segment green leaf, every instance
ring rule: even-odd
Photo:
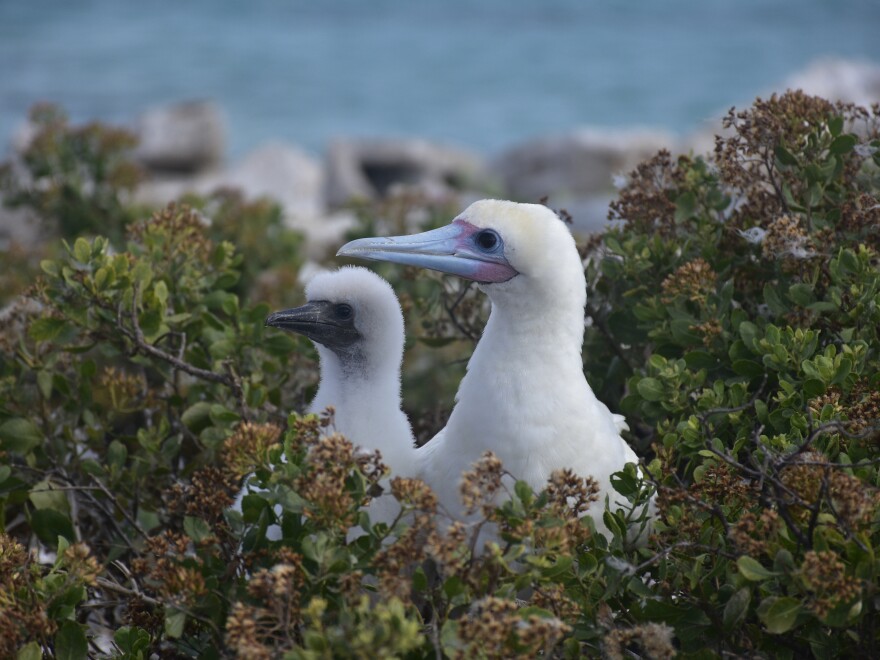
[[[76,239],[73,249],[73,256],[80,263],[85,264],[90,261],[91,253],[91,249],[90,245],[86,239],[81,237]]]
[[[258,494],[248,494],[243,497],[241,506],[243,519],[247,522],[253,523],[258,521],[263,510],[270,508],[266,498]]]
[[[835,138],[829,146],[829,152],[836,155],[842,155],[851,151],[856,145],[858,141],[855,135],[849,134],[843,134]]]
[[[748,556],[744,555],[737,559],[737,567],[740,574],[747,580],[756,582],[765,580],[776,576],[777,574],[764,568],[758,561]]]
[[[788,294],[791,300],[802,307],[806,307],[815,301],[815,298],[812,285],[804,283],[793,284],[789,289]]]
[[[799,614],[803,607],[802,602],[794,598],[787,597],[771,597],[762,602],[758,610],[758,616],[771,634],[783,634],[793,627]]]
[[[841,357],[839,364],[835,372],[835,374],[832,380],[832,384],[842,384],[849,375],[852,369],[852,361],[846,357]]]
[[[119,648],[124,653],[133,658],[146,657],[146,652],[149,648],[150,636],[146,631],[140,628],[134,628],[127,626],[123,626],[114,633],[114,642]]]
[[[34,641],[27,644],[20,648],[16,656],[17,660],[42,660],[43,654],[39,643]]]
[[[685,362],[688,368],[693,371],[697,371],[701,369],[713,369],[719,365],[719,361],[715,356],[705,351],[695,350],[689,352],[684,355]]]
[[[660,401],[664,395],[664,389],[660,381],[654,378],[649,377],[640,379],[637,385],[637,389],[640,395],[647,401]]]
[[[54,375],[51,371],[41,370],[37,372],[36,378],[39,390],[44,399],[48,399],[52,396]]]
[[[168,298],[168,289],[166,283],[162,280],[158,280],[153,290],[155,296],[162,306],[165,306]]]
[[[675,223],[680,223],[688,219],[694,215],[696,204],[696,198],[693,192],[688,191],[678,196],[675,203],[676,207],[674,217]]]
[[[744,343],[752,350],[759,333],[757,326],[753,323],[748,321],[743,321],[739,326],[738,331]]]
[[[109,445],[107,451],[107,461],[109,465],[118,469],[122,469],[126,462],[128,455],[128,451],[126,446],[118,440],[113,440]]]
[[[41,269],[47,274],[54,277],[58,276],[60,272],[59,264],[55,261],[51,260],[41,260],[40,265]]]
[[[813,398],[822,395],[825,391],[826,388],[825,383],[821,379],[811,378],[804,381],[803,388],[804,395],[808,398]]]
[[[832,312],[837,311],[838,307],[835,303],[828,301],[818,301],[808,305],[807,309],[821,313],[828,312]]]
[[[788,310],[788,306],[783,301],[777,290],[775,285],[765,284],[763,290],[764,301],[768,306],[773,314],[780,315],[785,314]]]
[[[54,509],[65,514],[69,512],[69,503],[65,492],[54,488],[50,481],[47,479],[36,483],[29,493],[29,498],[33,505],[38,509]]]
[[[36,509],[31,515],[31,527],[41,541],[47,545],[55,548],[59,535],[70,541],[74,541],[75,537],[72,524],[68,516],[52,508]]]
[[[175,638],[179,638],[183,633],[186,620],[186,616],[185,612],[169,608],[166,611],[164,626],[165,632],[168,637]]]
[[[80,660],[88,657],[88,644],[85,633],[82,626],[73,621],[67,620],[64,623],[56,634],[55,639],[55,657],[61,660]]]
[[[49,341],[53,340],[67,328],[67,322],[64,318],[46,317],[40,317],[32,322],[28,330],[28,336],[33,340],[38,342],[43,341]]]
[[[779,163],[784,166],[794,166],[798,164],[796,157],[791,152],[781,145],[775,147],[774,152]]]
[[[751,601],[751,589],[748,587],[743,587],[733,594],[726,604],[723,613],[723,623],[724,629],[729,631],[736,629],[744,619],[748,611],[749,605]]]
[[[844,124],[844,120],[843,116],[838,115],[831,118],[828,122],[828,127],[832,137],[836,137],[840,135],[843,129]]]
[[[203,519],[190,516],[185,516],[183,525],[185,533],[194,541],[197,543],[201,542],[212,534],[211,527]]]
[[[239,420],[240,416],[233,411],[219,404],[211,404],[209,411],[211,421],[218,426],[224,426],[229,425]]]
[[[741,359],[732,362],[731,367],[734,372],[739,375],[745,376],[751,379],[761,377],[765,372],[765,368],[759,363],[755,361]]]
[[[0,425],[0,446],[6,451],[23,455],[28,453],[43,442],[43,436],[36,425],[30,421],[23,418],[12,418]]]
[[[185,410],[181,416],[181,420],[186,427],[194,433],[198,434],[211,423],[210,413],[212,404],[204,401],[201,401],[194,404]]]
[[[516,495],[520,500],[522,502],[527,505],[535,498],[532,490],[528,483],[519,479],[514,486],[514,491]]]

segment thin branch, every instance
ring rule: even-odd
[[[149,596],[137,589],[130,589],[104,577],[98,576],[96,580],[97,585],[102,589],[127,596],[131,598],[136,598],[154,606],[164,606],[164,603],[159,600]]]
[[[91,479],[97,486],[111,501],[125,518],[130,525],[137,531],[142,538],[147,539],[148,534],[141,526],[117,500],[116,498],[98,478],[93,475],[89,475]]]
[[[147,341],[139,324],[137,312],[140,301],[140,286],[135,283],[131,308],[129,314],[130,328],[123,322],[123,312],[121,300],[117,308],[117,326],[120,332],[133,343],[135,351],[166,362],[176,369],[201,379],[224,385],[231,389],[241,409],[245,419],[249,418],[249,409],[244,400],[243,389],[240,378],[228,363],[223,364],[227,373],[223,374],[197,367],[172,354],[165,351]]]
[[[458,295],[451,305],[447,304],[444,299],[443,305],[445,310],[451,321],[458,331],[464,335],[470,340],[474,342],[478,341],[479,337],[470,332],[459,320],[454,311],[462,301],[472,286],[473,282],[467,282],[461,289]]]

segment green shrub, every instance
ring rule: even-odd
[[[8,166],[0,174],[0,188],[5,194],[6,204],[32,208],[50,231],[56,231],[66,237],[88,234],[102,234],[114,241],[121,239],[125,226],[135,219],[134,211],[125,201],[142,177],[142,173],[130,159],[129,154],[136,144],[136,137],[127,131],[93,122],[80,126],[70,126],[64,112],[50,104],[35,106],[30,115],[34,136],[22,155],[25,177]]]
[[[875,617],[878,568],[873,549],[878,542],[878,419],[880,415],[880,204],[880,111],[836,105],[795,92],[761,102],[724,120],[730,136],[718,138],[713,161],[661,154],[640,166],[612,206],[611,218],[622,222],[590,250],[590,331],[585,349],[585,367],[605,397],[620,404],[644,449],[651,445],[659,460],[653,465],[662,516],[656,541],[670,551],[659,564],[660,598],[639,615],[674,625],[683,650],[797,656],[871,655],[876,652]]]
[[[424,657],[597,656],[612,657],[870,657],[877,654],[878,494],[880,262],[880,108],[869,112],[789,92],[730,117],[713,159],[659,155],[636,170],[611,209],[618,226],[583,246],[591,286],[584,358],[589,380],[612,409],[625,411],[649,479],[629,469],[615,476],[615,487],[633,506],[605,513],[608,541],[578,514],[596,498],[593,481],[558,471],[539,494],[519,482],[499,507],[491,498],[502,487],[503,466],[488,454],[464,478],[461,495],[479,521],[471,527],[446,520],[431,492],[417,480],[393,479],[390,487],[404,509],[393,524],[373,524],[361,509],[386,473],[378,456],[363,455],[332,431],[332,414],[299,416],[316,377],[313,352],[304,339],[264,330],[266,288],[261,272],[298,259],[296,238],[266,246],[246,231],[246,217],[262,232],[282,227],[273,206],[223,194],[190,207],[172,205],[145,221],[124,220],[117,238],[71,236],[57,257],[42,262],[43,277],[0,321],[0,623],[5,655],[81,658],[94,651],[96,630],[109,630],[117,657]],[[485,301],[457,281],[388,269],[408,316],[405,399],[423,436],[442,423],[433,402],[450,396],[486,314]],[[399,233],[418,215],[429,226],[455,213],[399,197],[380,211]],[[626,531],[654,490],[660,511],[647,545],[629,544]],[[237,513],[228,509],[243,483],[253,487]],[[477,548],[479,531],[497,529],[499,541]],[[28,559],[28,547],[56,553],[56,561]],[[364,232],[375,232],[377,211],[364,209]]]

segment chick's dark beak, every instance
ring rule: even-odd
[[[269,315],[265,322],[266,326],[275,327],[303,335],[315,342],[331,349],[339,349],[348,347],[359,338],[359,333],[355,327],[353,318],[339,319],[335,313],[336,305],[328,301],[313,301],[296,308],[275,312]]]

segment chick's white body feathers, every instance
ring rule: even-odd
[[[319,354],[321,378],[316,396],[309,406],[309,411],[319,413],[331,405],[334,409],[334,427],[355,445],[368,452],[379,450],[384,463],[391,468],[392,476],[413,476],[415,469],[415,444],[409,421],[401,409],[400,373],[404,344],[404,322],[398,301],[391,287],[383,278],[364,268],[344,267],[337,271],[318,274],[306,286],[307,300],[349,304],[353,309],[356,329],[362,338],[349,353],[341,355],[318,343],[314,344]],[[372,521],[391,522],[400,508],[391,496],[385,479],[385,493],[370,504],[369,511]]]

